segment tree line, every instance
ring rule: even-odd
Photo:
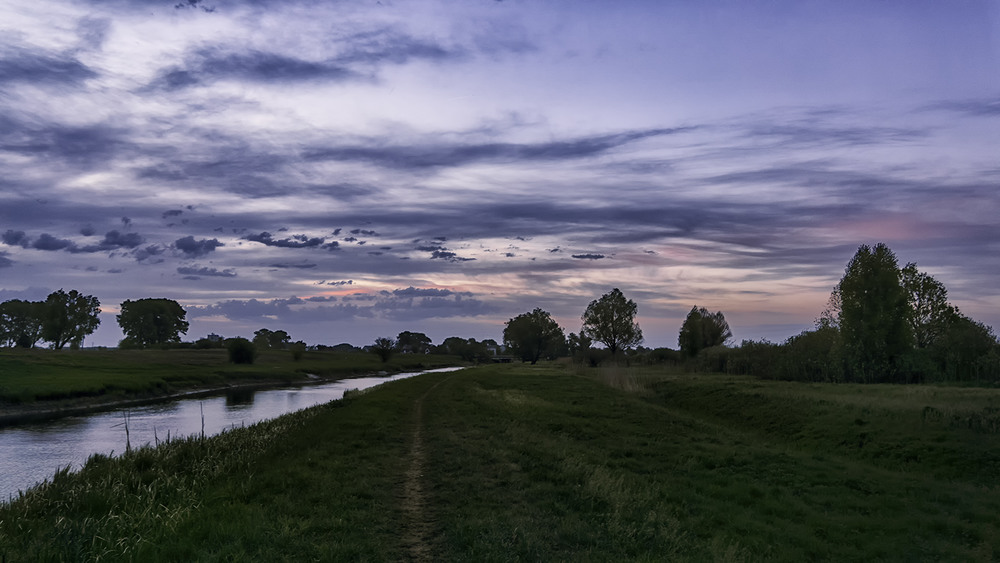
[[[563,331],[547,312],[537,309],[510,319],[504,329],[504,346],[520,359],[534,363],[540,359],[569,355],[578,361],[596,365],[607,359],[656,364],[671,363],[689,370],[722,372],[788,380],[877,383],[912,383],[942,381],[1000,381],[1000,344],[992,328],[968,317],[948,301],[946,286],[910,262],[900,269],[895,254],[885,244],[861,245],[844,270],[813,330],[807,330],[780,343],[744,340],[739,346],[726,346],[733,335],[723,313],[693,306],[678,331],[679,350],[641,348],[642,332],[635,320],[636,304],[616,289],[589,304],[582,317],[582,331],[563,337]],[[604,351],[593,348],[595,341],[604,344]]]
[[[402,331],[395,338],[381,337],[364,349],[387,361],[392,354],[447,354],[472,362],[496,361],[499,357],[529,362],[566,357],[595,366],[605,361],[679,365],[689,370],[722,372],[788,380],[879,383],[911,383],[933,381],[1000,380],[1000,344],[991,328],[966,316],[947,300],[946,286],[910,262],[900,269],[895,254],[885,244],[862,245],[847,266],[814,327],[779,343],[745,340],[738,346],[727,346],[733,335],[723,313],[693,306],[677,333],[679,350],[642,348],[643,334],[636,320],[638,306],[616,287],[589,304],[581,316],[581,331],[567,335],[550,314],[539,307],[506,321],[502,341],[449,337],[436,346],[425,333]],[[8,300],[0,304],[0,346],[33,348],[42,340],[55,349],[76,348],[100,325],[98,298],[60,289],[41,301]],[[119,348],[178,347],[189,327],[183,307],[171,299],[140,299],[124,301],[116,318],[124,334]],[[308,346],[303,342],[292,342],[288,332],[263,328],[255,332],[252,340],[211,335],[189,345],[196,348],[229,347],[233,361],[251,362],[259,349],[290,349],[298,359]],[[328,349],[363,350],[346,344]]]

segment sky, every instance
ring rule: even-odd
[[[172,298],[187,309],[190,341],[207,335],[250,336],[259,328],[284,331],[311,344],[365,343],[406,330],[425,333],[437,343],[450,336],[501,340],[505,321],[540,306],[570,332],[578,332],[585,306],[616,286],[636,302],[646,347],[676,346],[679,327],[693,305],[724,312],[737,344],[744,339],[783,340],[811,327],[859,245],[881,242],[946,285],[951,301],[971,318],[1000,327],[1000,1],[663,1],[395,0],[310,2],[291,0],[6,0],[0,4],[0,299],[40,299],[63,287],[99,297],[102,324],[84,345],[114,346],[122,336],[115,319],[122,300]]]

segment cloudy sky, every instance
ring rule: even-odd
[[[585,305],[616,286],[637,302],[647,346],[674,346],[681,321],[693,304],[724,312],[736,337],[780,341],[810,326],[859,245],[882,242],[947,285],[953,302],[974,319],[1000,326],[1000,3],[994,1],[758,2],[454,0],[304,2],[293,0],[6,0],[0,6],[0,299],[42,299],[59,287],[96,295],[103,305],[102,326],[85,344],[114,345],[122,336],[113,317],[123,299],[174,298],[188,310],[191,340],[211,333],[248,336],[258,328],[282,329],[310,343],[369,343],[377,336],[422,330],[438,342],[449,336],[500,339],[505,320],[539,306],[551,312],[568,332],[577,332]]]

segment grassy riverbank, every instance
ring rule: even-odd
[[[226,350],[221,349],[203,350],[84,350],[72,351],[1,349],[0,354],[0,409],[6,406],[98,399],[110,400],[163,395],[192,390],[231,385],[295,382],[309,381],[311,375],[326,378],[348,377],[384,371],[396,372],[458,364],[460,360],[454,357],[419,355],[396,355],[384,364],[372,353],[305,352],[299,361],[295,361],[290,351],[263,351],[253,365],[229,364]]]
[[[10,561],[58,559],[207,560],[466,560],[470,561],[771,560],[919,560],[990,561],[1000,558],[1000,433],[987,421],[1000,403],[1000,391],[923,387],[809,385],[714,376],[671,375],[653,371],[579,371],[565,366],[489,366],[402,380],[355,397],[205,440],[188,440],[134,452],[121,459],[93,458],[82,472],[66,474],[0,508],[0,556]]]

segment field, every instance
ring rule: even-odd
[[[1000,558],[1000,435],[997,424],[1000,391],[943,387],[818,385],[629,369],[595,370],[552,364],[491,366],[403,380],[329,404],[205,440],[180,440],[113,459],[93,457],[81,473],[66,473],[0,508],[0,560],[156,560],[677,561],[994,561]]]
[[[325,378],[349,377],[383,371],[395,372],[459,364],[459,358],[440,356],[396,355],[384,364],[372,353],[305,352],[299,361],[295,361],[290,351],[263,351],[252,365],[229,364],[226,350],[87,350],[71,351],[0,349],[0,405],[27,405],[39,402],[95,399],[110,400],[162,395],[196,389],[245,384],[283,383],[309,380],[309,374]]]

